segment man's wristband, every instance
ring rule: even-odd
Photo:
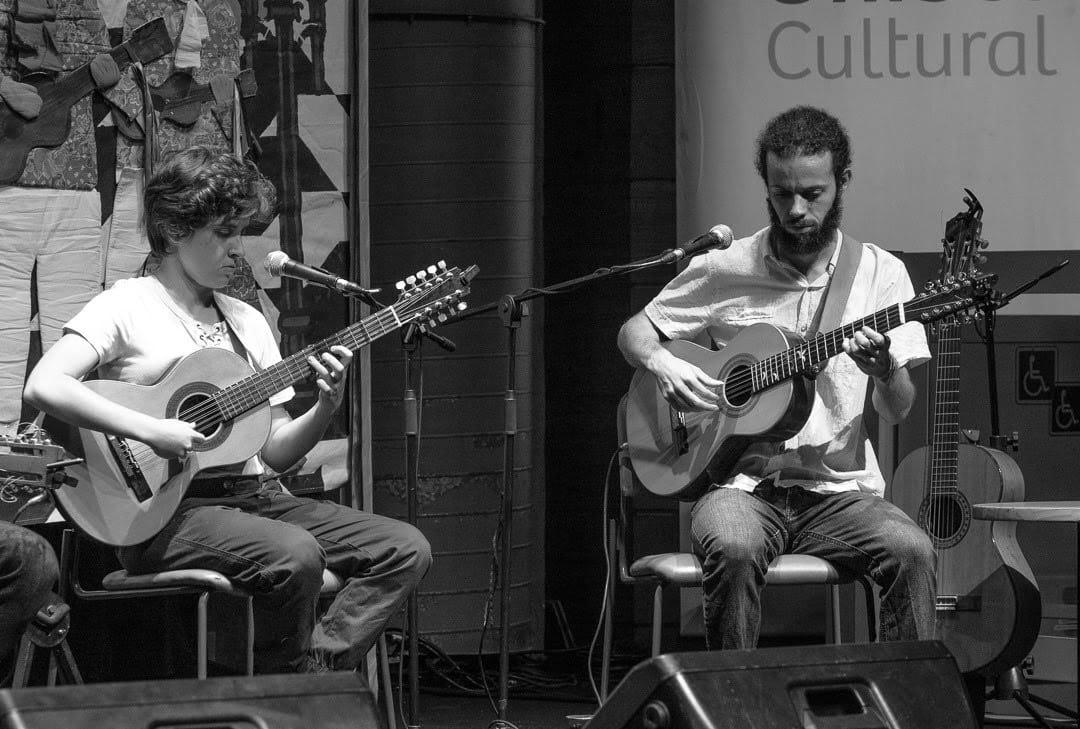
[[[889,368],[885,375],[880,377],[876,377],[874,378],[883,384],[887,384],[892,379],[898,368],[896,360],[890,353],[890,361]]]

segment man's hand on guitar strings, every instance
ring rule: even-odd
[[[329,352],[322,353],[318,358],[310,355],[307,359],[309,364],[313,369],[316,375],[315,384],[320,391],[319,398],[336,409],[340,405],[343,398],[347,380],[346,373],[354,355],[351,350],[341,345],[333,345]]]
[[[844,340],[843,349],[852,359],[863,373],[878,379],[886,379],[894,369],[893,359],[890,350],[891,341],[887,335],[878,333],[869,327],[864,326],[851,337]]]

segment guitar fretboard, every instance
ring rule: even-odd
[[[957,491],[959,426],[959,324],[947,320],[939,325],[936,371],[936,389],[933,415],[931,457],[929,485],[930,494],[943,494]]]
[[[331,336],[300,349],[269,368],[255,373],[216,393],[213,398],[221,415],[221,420],[226,421],[266,401],[274,394],[311,375],[312,369],[306,358],[328,350],[336,344],[355,350],[367,345],[404,324],[393,306],[371,315]]]
[[[751,367],[752,392],[762,391],[796,375],[804,374],[842,351],[844,340],[853,336],[855,332],[866,326],[883,333],[895,328],[906,322],[904,304],[896,304],[856,321],[845,324],[829,332],[821,333],[801,344],[761,360]]]

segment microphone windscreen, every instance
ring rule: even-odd
[[[710,233],[716,236],[719,242],[716,248],[722,250],[730,247],[734,240],[734,234],[731,228],[724,224],[718,224],[710,229]]]
[[[273,276],[281,276],[284,266],[290,259],[288,255],[281,250],[269,252],[264,261],[264,266],[268,273]]]

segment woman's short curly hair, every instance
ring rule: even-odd
[[[144,191],[143,225],[153,254],[163,256],[173,253],[176,244],[200,228],[219,220],[234,221],[245,219],[269,220],[276,203],[276,194],[272,183],[262,175],[252,162],[232,154],[219,152],[203,146],[194,146],[176,152],[155,169]]]
[[[796,106],[772,118],[758,136],[756,150],[756,168],[763,181],[768,185],[766,160],[769,151],[783,159],[801,155],[816,155],[827,151],[832,153],[833,174],[839,185],[841,173],[851,166],[852,155],[850,139],[846,130],[838,119],[822,109],[808,106]]]

